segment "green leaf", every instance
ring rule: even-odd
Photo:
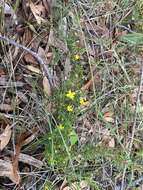
[[[76,144],[78,140],[78,136],[74,130],[70,133],[70,140],[71,146],[75,145]]]
[[[120,38],[122,42],[123,41],[133,45],[138,45],[143,44],[143,34],[139,33],[134,33],[130,34],[127,34],[123,36]]]

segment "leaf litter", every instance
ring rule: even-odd
[[[11,130],[11,126],[7,125],[2,134],[0,134],[0,151],[1,151],[6,147],[10,140],[12,131]]]
[[[107,1],[97,2],[95,8],[92,1],[78,1],[71,5],[69,1],[64,1],[62,11],[63,17],[60,21],[60,16],[57,18],[53,16],[57,9],[60,11],[61,4],[58,5],[55,1],[29,1],[22,1],[18,6],[14,8],[6,3],[3,7],[5,15],[9,9],[9,14],[13,16],[15,20],[12,24],[12,30],[9,30],[9,24],[6,24],[4,29],[1,33],[11,39],[13,37],[18,44],[23,44],[29,51],[24,48],[13,47],[14,43],[9,41],[2,46],[1,57],[12,56],[9,60],[5,59],[0,66],[0,116],[4,114],[4,117],[0,117],[0,124],[2,131],[0,135],[0,176],[4,178],[4,182],[0,182],[0,187],[7,183],[6,177],[16,184],[20,184],[21,179],[20,172],[26,170],[27,164],[31,172],[38,172],[44,180],[50,172],[41,174],[43,166],[45,170],[49,166],[45,162],[43,146],[35,143],[39,140],[38,138],[49,132],[47,128],[49,121],[54,120],[50,118],[50,112],[54,113],[55,107],[50,101],[54,96],[54,90],[59,88],[69,79],[72,72],[77,65],[82,67],[84,71],[83,81],[78,91],[90,100],[89,105],[80,111],[74,123],[74,130],[69,137],[71,145],[71,150],[76,145],[82,149],[89,145],[96,145],[94,150],[99,146],[101,150],[103,146],[107,149],[102,152],[102,159],[98,160],[98,152],[90,153],[85,156],[89,157],[83,161],[79,152],[80,162],[74,154],[73,159],[77,168],[76,162],[78,162],[80,170],[85,167],[88,171],[86,174],[93,170],[91,179],[98,184],[101,189],[118,189],[122,186],[128,187],[129,172],[122,173],[122,168],[117,168],[125,163],[129,163],[130,159],[121,154],[118,159],[111,162],[113,156],[107,153],[104,158],[104,152],[111,151],[118,152],[123,146],[127,148],[131,140],[131,133],[135,136],[135,140],[132,145],[134,151],[140,151],[141,132],[142,114],[142,100],[140,97],[140,103],[136,106],[138,93],[137,91],[141,65],[140,63],[142,58],[137,60],[138,54],[142,53],[141,46],[142,35],[140,31],[131,32],[134,30],[134,24],[129,24],[131,29],[124,25],[128,24],[129,20],[126,21],[131,14],[133,5],[129,3],[128,7],[122,11],[117,8],[124,6],[121,2]],[[73,179],[71,185],[66,181],[61,189],[91,189],[87,181]],[[78,46],[74,50],[69,38],[71,34],[76,33],[74,41],[78,41]],[[133,134],[132,130],[135,107],[137,114],[135,120],[137,125],[135,133]],[[56,174],[55,170],[53,175],[61,175],[62,183],[66,177],[66,172]],[[81,58],[77,62],[71,58],[78,52]],[[138,178],[141,172],[137,169],[137,172],[132,171],[134,178]],[[10,126],[16,119],[17,125],[12,130]],[[139,46],[138,51],[129,48],[133,45]],[[98,176],[93,168],[96,163],[98,168]],[[36,177],[37,188],[39,188],[38,179],[42,184],[43,182]],[[112,185],[110,181],[117,181],[117,184]],[[80,20],[76,18],[78,13],[80,13]],[[77,84],[73,83],[71,87],[75,88]],[[140,166],[140,158],[138,158],[138,163],[134,162]],[[30,177],[25,175],[29,182]],[[54,59],[56,54],[59,59]],[[97,156],[95,161],[92,156]],[[53,188],[60,188],[59,185]],[[66,9],[71,9],[66,13]],[[34,132],[35,127],[38,132]],[[128,168],[130,172],[131,165]],[[46,73],[50,73],[47,77]],[[83,162],[84,165],[79,165]]]

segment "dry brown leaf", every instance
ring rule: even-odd
[[[24,56],[24,60],[28,63],[33,63],[31,64],[37,65],[37,61],[35,59],[30,53],[26,53]]]
[[[47,55],[47,57],[48,59],[52,57],[53,55],[53,53],[52,52],[48,52]]]
[[[7,112],[12,111],[13,111],[13,109],[11,105],[7,104],[0,104],[0,110],[3,111]]]
[[[39,70],[38,68],[31,66],[33,65],[27,65],[27,67],[26,65],[27,69],[35,73],[40,74],[41,74],[40,68]]]
[[[30,44],[31,44],[33,38],[33,34],[31,30],[30,31],[29,27],[25,29],[24,32],[22,39],[22,44],[26,46]]]
[[[114,148],[115,146],[115,140],[116,139],[112,138],[111,139],[108,144],[108,145],[110,148]]]
[[[37,168],[41,169],[44,164],[43,162],[31,156],[24,154],[20,153],[19,157],[19,161],[20,161],[29,165],[31,165]]]
[[[3,69],[1,67],[0,69],[0,76],[5,75],[5,73]]]
[[[115,139],[112,137],[111,136],[110,130],[106,129],[104,129],[103,132],[102,139],[102,143],[106,144],[108,147],[113,148],[115,147]]]
[[[18,169],[18,164],[19,160],[26,163],[30,165],[32,165],[38,168],[41,168],[43,166],[43,162],[32,157],[27,155],[23,154],[20,153],[22,146],[26,144],[28,141],[29,137],[29,133],[25,132],[27,133],[22,133],[18,138],[16,146],[16,151],[15,151],[16,153],[13,158],[13,169],[15,174]]]
[[[15,147],[15,154],[14,154],[12,163],[13,169],[13,173],[16,177],[17,175],[18,168],[19,166],[18,167],[19,160],[20,152],[23,145],[26,137],[28,137],[28,133],[22,133],[19,137],[18,135],[17,143]]]
[[[7,177],[16,184],[19,184],[20,180],[20,174],[19,176],[18,171],[13,172],[15,171],[13,171],[13,166],[11,162],[5,161],[1,159],[0,160],[0,176],[3,177]]]
[[[52,5],[51,6],[52,2],[52,1],[47,0],[49,1],[46,0],[43,0],[43,3],[45,8],[48,13],[49,14],[50,14]]]
[[[43,22],[46,22],[44,21],[46,20],[41,17],[41,12],[42,14],[45,10],[45,8],[41,5],[43,4],[35,5],[34,4],[31,0],[29,5],[32,12],[36,20],[39,25]]]
[[[43,60],[45,64],[46,62],[47,66],[49,63],[45,53],[45,50],[41,47],[39,47],[38,50],[38,54]]]
[[[19,155],[19,161],[24,163],[35,167],[41,169],[44,164],[43,162],[31,156],[21,153]],[[6,150],[6,151],[9,155],[13,155],[13,151]]]
[[[113,116],[113,112],[105,112],[104,115],[104,117],[112,117]]]
[[[39,129],[38,131],[36,128],[32,129],[30,137],[28,134],[28,137],[24,140],[23,145],[26,145],[33,141],[37,136]]]
[[[80,89],[83,91],[89,90],[90,88],[93,84],[93,80],[91,79]]]
[[[43,88],[46,95],[50,96],[51,94],[51,88],[49,82],[49,81],[46,76],[43,78]]]
[[[97,72],[95,73],[94,74],[93,78],[92,78],[85,83],[82,87],[81,90],[84,91],[92,90],[93,89],[93,85],[98,86],[101,84],[101,78],[100,73]]]
[[[66,187],[67,183],[67,182],[66,178],[65,178],[60,187],[60,190],[62,190]]]
[[[114,121],[113,114],[114,116],[113,112],[107,112],[105,113],[104,114],[104,120],[107,122],[114,123]]]
[[[68,0],[64,0],[65,4],[69,3],[68,2]]]
[[[45,51],[47,50],[45,50],[41,47],[39,47],[38,50],[38,54],[42,59],[45,64],[45,67],[49,67],[48,66],[51,61],[51,58],[47,58],[46,55]],[[45,70],[45,69],[42,68],[42,65],[40,65],[41,67],[42,72],[43,70],[43,75],[46,75],[44,74]]]
[[[14,176],[17,176],[18,168],[19,168],[18,165],[19,161],[19,157],[21,149],[21,145],[17,144],[15,147],[15,155],[14,155],[12,164],[13,168],[13,172]]]
[[[105,141],[109,141],[110,137],[110,131],[108,129],[104,129],[103,131],[102,140]]]
[[[67,187],[63,188],[63,190],[72,190],[68,185]]]
[[[6,146],[8,144],[11,137],[11,131],[12,133],[11,128],[9,125],[7,125],[4,131],[0,136],[0,150],[2,151]]]
[[[104,117],[105,121],[110,123],[114,123],[114,119],[111,117],[105,117],[105,119]]]

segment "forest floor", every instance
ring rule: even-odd
[[[0,1],[0,124],[0,190],[124,190],[143,190],[143,0],[137,0],[16,0]]]

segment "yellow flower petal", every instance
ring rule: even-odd
[[[57,126],[60,130],[63,130],[64,128],[65,127],[61,124]]]
[[[80,59],[80,55],[76,54],[74,57],[75,62],[76,61],[79,61]]]
[[[88,105],[89,102],[86,100],[86,98],[81,97],[80,100],[80,104],[81,106],[85,106]]]
[[[67,98],[68,96],[68,98],[73,100],[75,97],[76,93],[71,91],[72,90],[69,90],[66,95]]]
[[[68,113],[69,112],[73,112],[73,106],[72,105],[68,105],[67,108]]]

